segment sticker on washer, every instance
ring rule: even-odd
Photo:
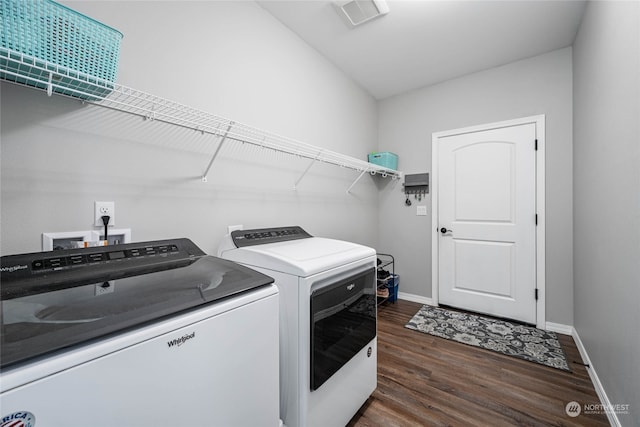
[[[27,411],[18,411],[11,414],[2,417],[0,421],[0,427],[35,427],[35,416],[31,413]]]

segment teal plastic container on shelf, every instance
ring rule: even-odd
[[[9,60],[3,54],[3,69],[22,74],[22,78],[8,73],[1,73],[1,78],[43,88],[43,82],[49,76],[41,68],[54,72],[53,81],[56,85],[75,89],[80,92],[95,93],[100,95],[110,91],[116,79],[122,34],[116,30],[51,0],[0,0],[0,47],[11,52]],[[56,87],[54,91],[64,93],[64,88]],[[29,57],[24,61],[18,53]]]
[[[373,152],[368,155],[368,162],[374,164],[394,170],[397,170],[398,161],[398,157],[396,154],[389,152]]]

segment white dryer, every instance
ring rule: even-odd
[[[218,255],[264,273],[274,278],[280,294],[280,416],[287,427],[318,426],[345,426],[375,389],[377,384],[376,317],[376,254],[374,249],[348,242],[311,236],[298,226],[265,229],[237,230],[226,236],[220,247]]]

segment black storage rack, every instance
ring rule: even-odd
[[[377,253],[377,257],[381,262],[377,266],[377,289],[387,289],[388,284],[389,280],[395,280],[395,259],[391,254]],[[388,295],[386,296],[377,296],[376,302],[378,306],[384,303],[389,299]],[[381,277],[381,272],[384,268],[390,266],[391,266],[391,276]]]

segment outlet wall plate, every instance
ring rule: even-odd
[[[227,233],[230,234],[234,231],[239,230],[243,230],[243,225],[228,225],[227,228]]]
[[[131,229],[127,228],[128,229],[108,229],[108,245],[131,243]],[[104,240],[104,228],[100,231],[92,231],[91,236],[91,240],[98,241]]]
[[[51,251],[55,249],[70,249],[74,248],[74,242],[82,242],[95,240],[93,237],[92,231],[89,230],[85,231],[60,232],[46,233],[42,233],[42,251]]]
[[[100,201],[96,201],[94,205],[94,226],[104,227],[104,224],[102,220],[102,216],[106,215],[110,216],[109,226],[115,226],[115,203],[111,201],[106,202]]]

